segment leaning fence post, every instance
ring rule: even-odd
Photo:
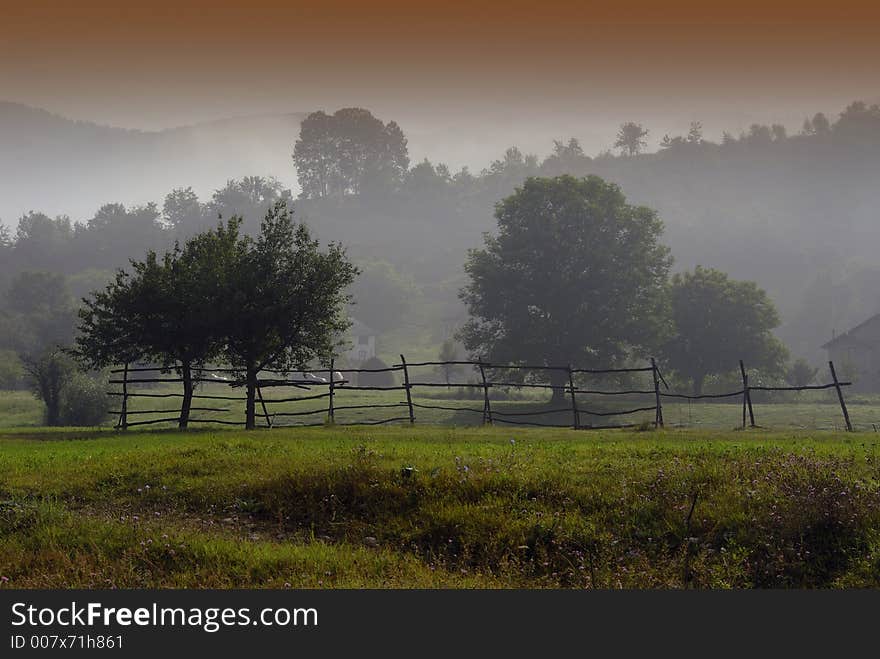
[[[486,377],[483,362],[478,362],[484,393],[484,402],[483,423],[486,424],[492,425],[493,421],[489,396],[489,386]]]
[[[128,396],[127,387],[127,380],[129,365],[127,361],[124,365],[123,374],[123,385],[122,387],[123,397],[120,417],[118,425],[122,430],[127,430],[127,400]]]
[[[258,398],[260,402],[268,428],[272,426],[271,420],[266,406],[263,398],[259,384],[257,384],[256,390]]]
[[[576,400],[575,389],[573,378],[573,373],[570,364],[567,368],[568,372],[570,392],[571,396],[573,419],[573,429],[577,430],[580,426],[579,419],[579,413]]]
[[[748,384],[748,376],[744,367],[743,360],[739,360],[740,369],[743,382],[744,397],[743,418],[743,428],[745,428],[745,416],[746,406],[747,406],[751,427],[756,427],[755,419],[752,404],[750,393],[750,388]]]
[[[655,397],[655,428],[660,428],[664,427],[664,424],[659,384],[660,384],[659,372],[657,367],[655,358],[651,357],[651,365]]]
[[[411,387],[408,372],[408,370],[404,355],[400,354],[401,363],[404,371],[404,381],[409,414],[409,419],[411,424],[414,424],[414,412],[411,394]]]
[[[853,432],[853,428],[851,422],[842,392],[841,386],[838,380],[833,362],[834,361],[829,361],[829,366],[839,401],[845,420],[847,431]]]

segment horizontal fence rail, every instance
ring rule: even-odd
[[[623,419],[611,426],[600,420],[653,412],[653,427],[664,427],[663,400],[676,399],[689,401],[742,398],[742,427],[757,427],[751,392],[787,392],[835,390],[847,430],[853,429],[842,391],[853,383],[838,380],[833,363],[828,362],[833,382],[813,385],[795,386],[750,385],[744,363],[739,363],[743,387],[731,392],[690,394],[671,391],[654,359],[645,367],[587,369],[568,366],[509,364],[464,360],[409,362],[400,354],[400,363],[383,368],[337,368],[332,360],[329,367],[297,372],[262,371],[254,386],[257,416],[266,427],[341,425],[374,425],[403,422],[416,423],[416,410],[442,411],[481,417],[481,423],[581,429],[627,428],[645,424]],[[119,418],[114,427],[121,429],[149,425],[178,423],[245,425],[243,420],[224,418],[192,418],[189,413],[231,413],[235,411],[230,403],[247,401],[247,396],[194,391],[189,398],[192,402],[185,412],[161,408],[131,409],[128,403],[137,399],[186,399],[183,393],[133,390],[134,385],[164,385],[185,383],[175,366],[127,366],[110,370],[109,385],[121,385],[121,391],[107,391],[108,395],[121,399],[119,408],[108,412]],[[509,410],[493,406],[492,390],[552,390],[554,394],[549,406],[534,410]],[[191,385],[223,385],[238,391],[247,384],[241,370],[203,367],[192,370]],[[464,382],[412,380],[412,369],[469,367],[480,379]],[[602,409],[584,405],[577,397],[650,396],[653,403],[620,409]],[[651,374],[651,388],[622,383],[620,388],[592,388],[582,384],[585,377],[601,375],[626,376],[617,381],[627,383],[629,375]],[[414,390],[434,390],[444,387],[448,390],[473,391],[474,398],[454,398],[455,403],[414,401]],[[364,403],[357,401],[337,403],[338,397],[348,392],[400,392],[405,400]],[[336,413],[389,410],[388,417],[338,421]],[[263,390],[279,387],[303,390],[302,395],[266,397]],[[278,405],[304,403],[325,404],[305,409],[278,409]],[[387,373],[384,383],[362,384],[363,376],[375,377]],[[154,419],[136,418],[146,415],[164,415]],[[215,406],[197,401],[223,401]],[[467,404],[469,400],[480,401],[479,406]],[[394,377],[399,374],[403,383],[397,384]],[[520,373],[514,379],[504,373]]]

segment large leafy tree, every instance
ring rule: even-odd
[[[408,173],[409,161],[406,136],[395,122],[384,123],[363,108],[342,108],[330,116],[322,111],[312,113],[302,122],[300,135],[295,145],[293,155],[303,198],[355,195],[400,184]]]
[[[149,251],[144,261],[131,261],[131,272],[119,270],[114,281],[85,300],[80,313],[80,333],[77,339],[77,353],[88,366],[95,367],[145,360],[159,362],[163,367],[179,369],[184,388],[179,421],[180,429],[188,426],[194,387],[193,371],[218,355],[223,341],[225,278],[239,241],[239,218],[233,218],[226,225],[198,235],[160,257]]]
[[[304,224],[296,224],[284,201],[279,201],[267,213],[258,236],[237,242],[234,259],[227,262],[224,307],[227,311],[223,331],[226,360],[240,372],[247,389],[246,428],[255,428],[255,398],[259,372],[265,368],[285,372],[303,368],[314,359],[329,360],[341,336],[349,324],[344,312],[349,297],[346,292],[358,271],[348,260],[341,246],[332,244],[323,252]]]
[[[460,294],[472,317],[458,334],[471,355],[500,363],[554,365],[607,366],[629,355],[632,348],[653,346],[665,327],[664,288],[671,262],[668,248],[658,242],[664,226],[652,209],[629,205],[618,187],[594,176],[579,179],[564,175],[556,178],[532,178],[496,206],[498,234],[485,236],[485,248],[470,251],[465,269],[471,280]],[[555,396],[559,398],[566,374],[554,372]]]
[[[772,335],[772,330],[779,325],[779,316],[768,295],[753,282],[731,280],[726,273],[714,269],[697,266],[694,271],[676,274],[672,279],[671,292],[671,306],[674,325],[674,335],[664,348],[666,360],[672,368],[692,383],[694,394],[701,394],[705,380],[709,376],[728,372],[736,368],[739,360],[743,360],[751,367],[774,373],[780,373],[787,355],[784,346]]]

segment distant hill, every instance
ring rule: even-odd
[[[160,201],[173,187],[192,186],[203,197],[230,179],[253,174],[274,176],[290,187],[295,186],[295,174],[290,155],[305,113],[294,113],[238,117],[158,131],[130,130],[71,120],[43,110],[16,103],[0,102],[0,219],[13,226],[24,211],[40,210],[51,215],[64,213],[78,219],[90,216],[103,203],[112,201],[133,204]]]

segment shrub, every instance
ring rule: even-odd
[[[82,373],[75,373],[64,383],[61,392],[60,425],[68,426],[98,426],[108,418],[109,401],[104,391],[104,386],[94,378]]]
[[[358,386],[373,386],[378,387],[395,386],[395,380],[393,372],[384,372],[372,373],[358,373]],[[364,369],[381,369],[388,368],[387,364],[377,357],[372,357],[364,362],[360,367]]]

